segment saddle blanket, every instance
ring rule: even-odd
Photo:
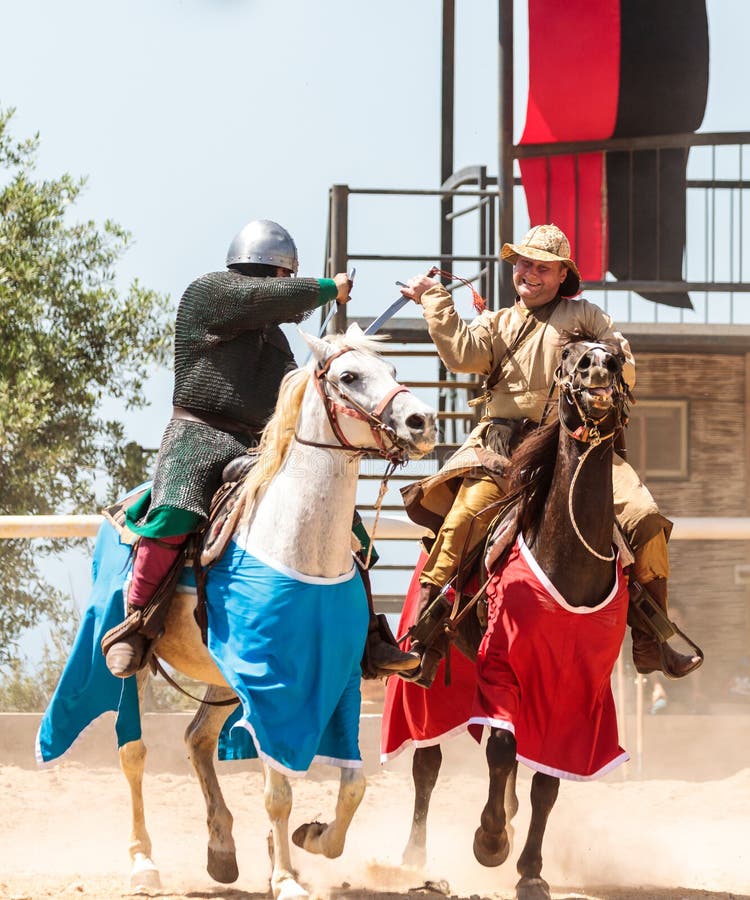
[[[369,615],[363,583],[355,569],[339,578],[327,579],[303,575],[270,560],[262,560],[231,540],[222,558],[209,570],[207,583],[209,635],[207,645],[220,670],[241,701],[242,711],[231,732],[246,728],[261,759],[288,775],[303,775],[314,761],[348,768],[362,766],[358,743],[360,707],[361,662]]]
[[[600,777],[630,757],[619,745],[615,706],[611,688],[611,675],[624,636],[628,602],[627,584],[618,557],[614,585],[606,598],[597,607],[575,607],[566,602],[540,568],[520,535],[507,562],[488,586],[489,624],[477,658],[477,686],[469,729],[478,741],[485,726],[513,731],[517,741],[517,758],[532,769],[562,778],[582,781]]]
[[[312,760],[346,766],[361,766],[358,744],[360,662],[369,620],[363,585],[355,570],[332,582],[317,578],[306,584],[303,576],[270,568],[232,543],[229,551],[209,573],[211,642],[219,664],[227,679],[243,698],[241,709],[228,718],[219,740],[219,760],[263,756],[285,771],[304,773]],[[109,672],[100,649],[101,636],[121,621],[124,611],[123,588],[130,571],[132,548],[106,520],[99,529],[93,556],[91,595],[69,658],[43,717],[36,739],[36,756],[41,765],[60,759],[92,723],[105,713],[115,713],[117,746],[141,738],[141,721],[136,678],[118,679]],[[191,569],[183,571],[183,589],[194,583]],[[227,673],[230,659],[234,657],[239,671]],[[264,596],[269,607],[261,614]],[[242,727],[230,728],[243,718]]]
[[[445,684],[446,660],[441,660],[433,683],[429,690],[398,677],[391,677],[387,680],[381,732],[381,763],[394,758],[408,747],[424,747],[438,744],[467,730],[471,713],[476,684],[476,665],[453,647],[450,652],[450,685]],[[414,622],[419,594],[419,577],[428,556],[422,552],[409,586],[398,628],[398,636],[403,635]],[[410,645],[407,638],[405,649]]]
[[[132,546],[122,539],[113,525],[105,520],[98,532],[92,562],[92,587],[87,608],[83,615],[71,652],[52,697],[43,715],[36,739],[36,757],[40,764],[51,763],[66,753],[85,729],[104,713],[116,713],[115,726],[118,746],[141,738],[141,723],[136,678],[118,679],[108,671],[100,647],[101,639],[108,630],[121,622],[124,614],[123,588],[131,566]]]

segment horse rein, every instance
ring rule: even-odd
[[[339,386],[328,379],[331,362],[356,348],[346,346],[328,357],[324,363],[318,365],[314,373],[314,383],[323,403],[330,426],[339,443],[333,444],[312,441],[301,438],[295,429],[295,439],[299,443],[317,448],[352,451],[362,454],[369,452],[375,452],[390,463],[397,465],[402,464],[406,461],[406,443],[398,437],[393,428],[383,423],[382,416],[389,403],[400,393],[409,391],[406,386],[398,384],[384,397],[371,413]],[[339,422],[339,415],[348,416],[368,423],[376,446],[372,447],[358,447],[348,441]],[[325,389],[327,384],[349,406],[335,401]],[[391,445],[385,445],[386,438]]]

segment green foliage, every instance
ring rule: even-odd
[[[73,643],[80,621],[80,614],[73,604],[69,602],[59,606],[56,611],[56,623],[45,646],[41,661],[36,667],[31,667],[27,661],[15,657],[7,664],[5,676],[0,681],[0,712],[38,712],[45,709],[58,682]]]
[[[73,222],[71,209],[86,183],[65,173],[53,181],[35,177],[37,139],[15,140],[9,130],[13,112],[0,110],[0,396],[0,514],[49,514],[69,511],[92,512],[98,510],[97,494],[106,501],[145,478],[151,464],[147,454],[135,444],[126,444],[121,422],[104,420],[100,412],[103,400],[116,397],[127,410],[147,406],[143,388],[149,372],[168,361],[172,331],[169,299],[134,282],[124,293],[116,286],[116,265],[130,244],[130,236],[116,223]],[[37,565],[41,556],[60,548],[59,543],[0,540],[0,667],[14,657],[14,644],[22,630],[37,623],[43,615],[59,615],[60,595],[40,577]]]

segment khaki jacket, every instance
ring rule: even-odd
[[[455,453],[436,474],[402,489],[406,511],[413,520],[434,530],[450,508],[462,478],[489,475],[495,478],[502,493],[504,486],[503,472],[505,460],[487,449],[484,439],[492,418],[540,420],[560,360],[562,331],[585,330],[598,338],[618,341],[625,355],[624,378],[632,390],[635,383],[635,363],[628,341],[615,328],[611,319],[600,308],[584,299],[560,299],[550,315],[549,307],[543,307],[535,314],[517,301],[513,307],[481,313],[468,325],[456,312],[451,296],[441,284],[421,295],[423,313],[432,340],[445,366],[452,372],[489,375],[503,357],[530,315],[539,319],[539,324],[503,363],[500,375],[485,406],[482,419]]]
[[[540,308],[539,325],[503,363],[500,377],[484,410],[485,417],[540,420],[560,357],[562,332],[578,329],[590,332],[598,339],[616,340],[621,346],[626,358],[623,375],[631,390],[635,383],[635,364],[628,341],[614,327],[612,320],[600,308],[584,299],[561,299],[550,316],[544,316],[545,307]],[[490,374],[529,318],[537,315],[517,301],[513,307],[493,312],[484,312],[467,325],[457,313],[451,297],[441,284],[422,294],[423,313],[431,337],[441,359],[449,370],[456,373]]]

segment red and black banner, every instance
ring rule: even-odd
[[[704,0],[529,0],[529,92],[526,122],[521,144],[597,140],[693,132],[699,127],[705,110],[708,82],[708,24]],[[607,271],[619,280],[681,281],[685,238],[687,150],[663,149],[600,153],[521,160],[521,172],[531,223],[554,222],[568,234],[584,281],[602,281]],[[653,293],[642,296],[672,306],[691,308],[687,293]]]

